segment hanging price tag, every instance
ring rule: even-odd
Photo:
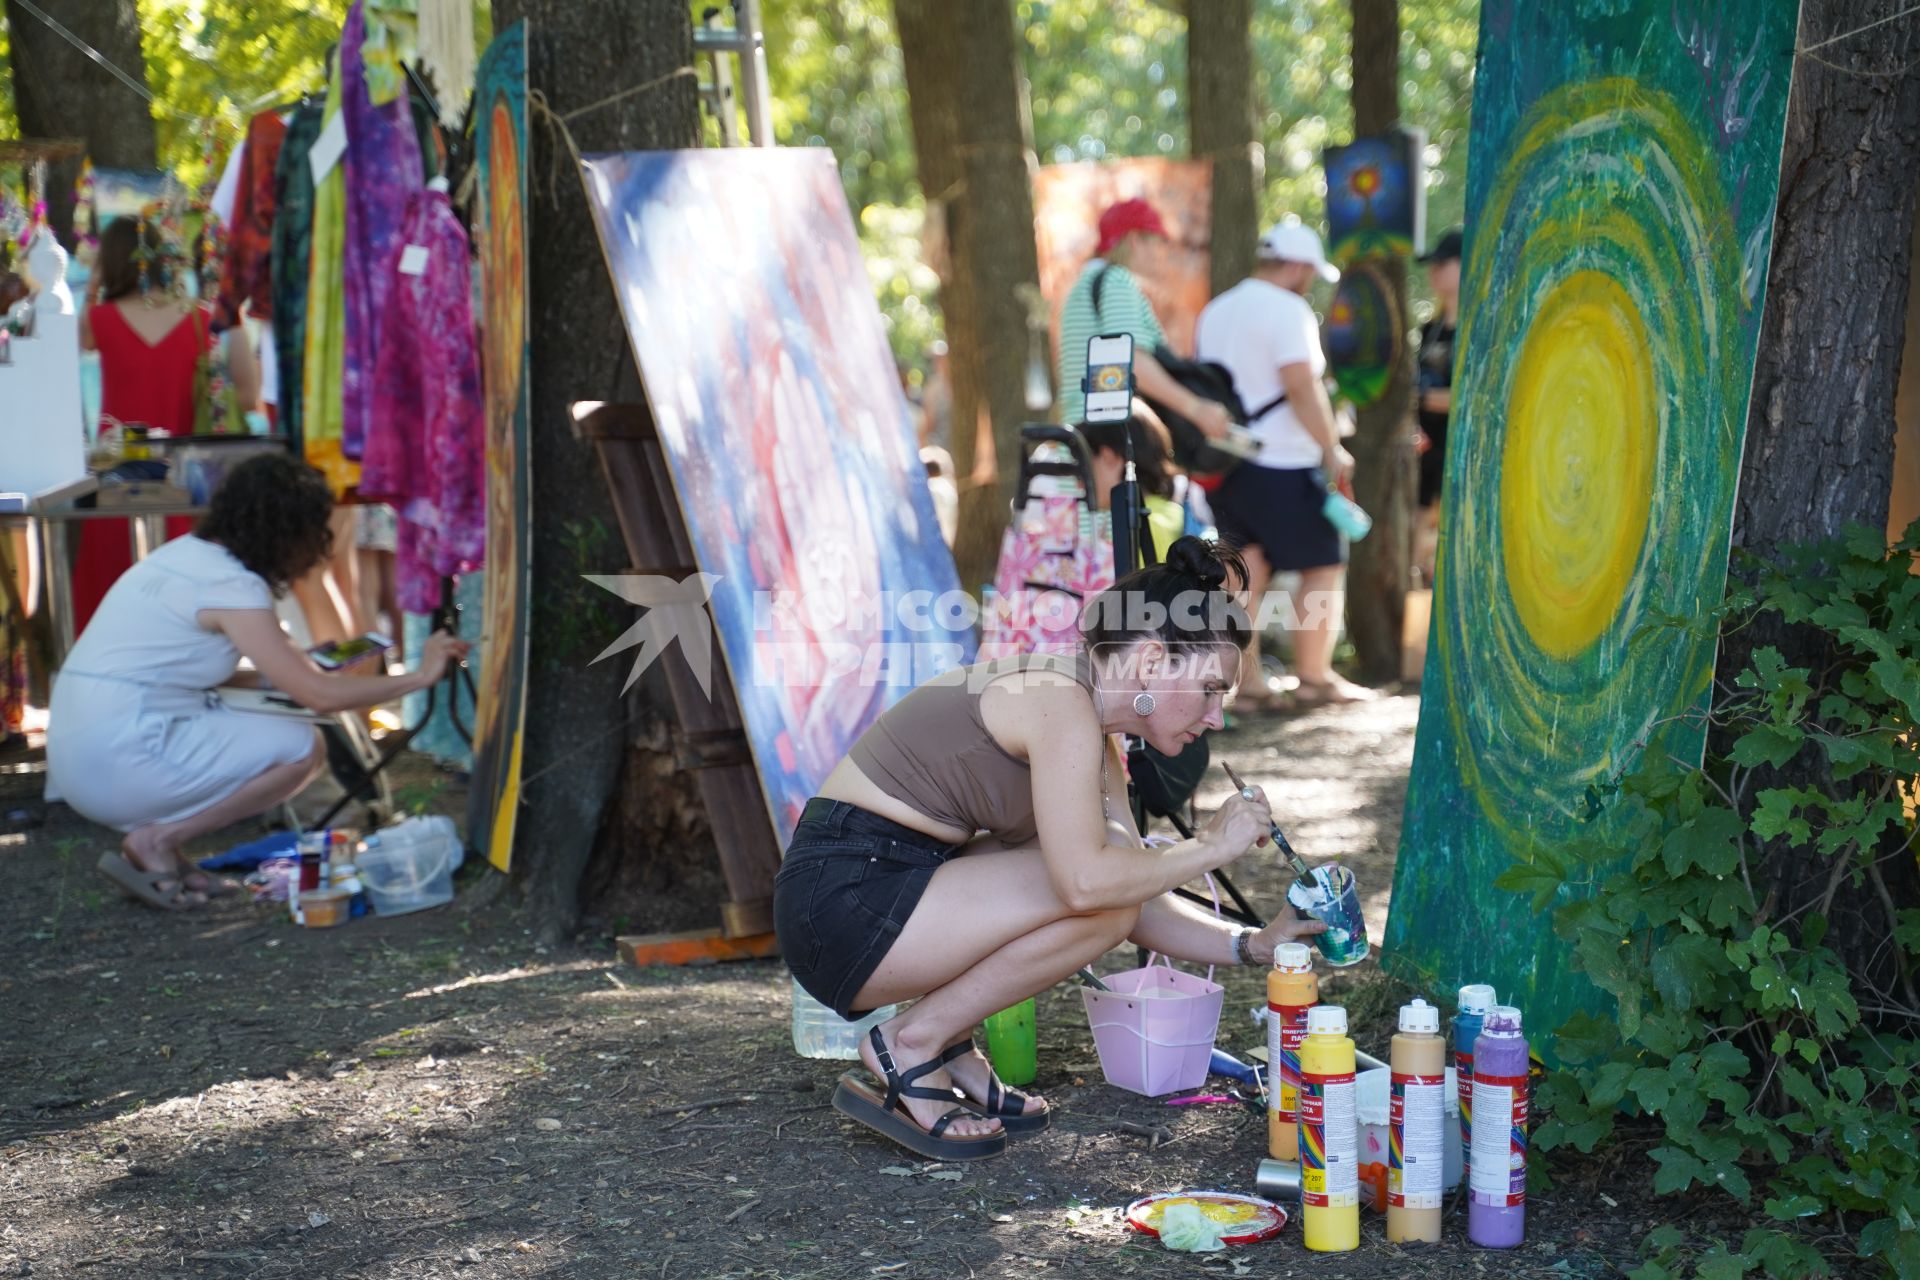
[[[347,145],[347,137],[344,112],[339,112],[326,124],[309,153],[310,164],[314,183],[319,185],[344,156]]]
[[[419,276],[423,274],[428,264],[429,256],[428,246],[409,244],[404,247],[398,266],[399,273],[411,276]]]

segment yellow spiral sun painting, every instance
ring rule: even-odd
[[[1492,882],[1506,867],[1563,843],[1589,818],[1587,800],[1648,740],[1697,760],[1715,649],[1710,633],[1661,623],[1705,617],[1720,601],[1760,317],[1796,18],[1794,4],[1735,6],[1667,0],[1490,1],[1484,5],[1471,141],[1466,259],[1438,575],[1423,705],[1384,951],[1388,968],[1432,991],[1489,981],[1545,1035],[1592,995],[1543,916]]]

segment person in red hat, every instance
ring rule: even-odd
[[[1134,341],[1134,372],[1139,392],[1185,416],[1212,439],[1226,436],[1231,420],[1226,406],[1194,394],[1167,374],[1151,352],[1166,341],[1160,323],[1130,267],[1142,246],[1169,237],[1159,213],[1145,199],[1133,198],[1110,205],[1099,217],[1096,255],[1083,268],[1063,303],[1057,361],[1058,402],[1064,424],[1079,425],[1084,419],[1084,393],[1080,385],[1086,371],[1088,339],[1100,335],[1130,334]]]

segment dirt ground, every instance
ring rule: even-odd
[[[537,948],[509,905],[475,907],[486,868],[468,871],[452,908],[321,932],[295,929],[280,914],[229,898],[196,913],[162,916],[121,897],[92,868],[111,835],[39,800],[39,754],[1,758],[0,764],[0,1276],[765,1278],[1043,1276],[1600,1277],[1632,1267],[1644,1232],[1685,1208],[1646,1199],[1644,1148],[1560,1168],[1557,1188],[1531,1199],[1527,1245],[1504,1255],[1468,1247],[1458,1205],[1439,1247],[1388,1246],[1380,1217],[1366,1215],[1359,1252],[1310,1256],[1294,1223],[1279,1240],[1206,1257],[1174,1254],[1121,1225],[1123,1206],[1147,1191],[1201,1186],[1251,1191],[1265,1123],[1236,1107],[1166,1107],[1104,1084],[1076,991],[1062,986],[1042,1001],[1038,1086],[1057,1108],[1052,1129],[979,1166],[929,1166],[840,1118],[827,1104],[840,1064],[796,1059],[789,1046],[787,976],[777,961],[683,970],[623,968],[602,936],[557,951]],[[1301,851],[1356,866],[1376,933],[1384,920],[1417,702],[1400,696],[1366,707],[1253,720],[1225,734],[1216,753],[1267,787]],[[1389,1014],[1403,994],[1369,963],[1325,980],[1325,997],[1351,1005],[1363,1047],[1384,1054]],[[1247,1011],[1260,1001],[1258,974],[1222,970],[1228,991],[1220,1043],[1238,1051],[1261,1043]],[[459,782],[414,765],[402,794],[458,814]],[[1233,876],[1257,904],[1278,901],[1279,871],[1249,859]],[[1166,1130],[1158,1141],[1120,1127]]]

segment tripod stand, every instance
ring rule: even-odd
[[[1151,527],[1138,480],[1131,425],[1122,433],[1124,468],[1122,479],[1110,492],[1116,582],[1135,570],[1157,563]],[[1149,815],[1167,818],[1184,840],[1194,838],[1194,828],[1178,811],[1190,805],[1190,792],[1183,807],[1159,755],[1141,739],[1127,736],[1128,796],[1137,827],[1144,833]],[[1213,878],[1234,904],[1232,912],[1222,908],[1222,914],[1258,928],[1266,924],[1224,872],[1216,869]],[[1209,906],[1210,900],[1184,887],[1173,890],[1176,895]],[[1149,803],[1149,790],[1140,780],[1151,778],[1160,803]],[[1187,752],[1206,748],[1204,737],[1186,747]]]

